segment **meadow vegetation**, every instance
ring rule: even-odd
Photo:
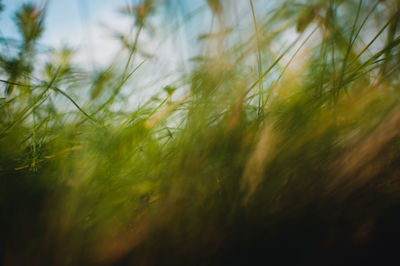
[[[120,9],[121,15],[132,17],[132,32],[121,37],[122,49],[114,62],[102,70],[90,71],[73,61],[75,50],[68,47],[42,52],[39,41],[45,29],[45,7],[35,4],[23,4],[14,17],[21,39],[11,40],[3,35],[0,40],[0,87],[2,91],[0,115],[0,256],[2,265],[284,265],[292,264],[351,265],[364,263],[385,264],[397,257],[400,237],[400,134],[399,31],[400,3],[395,0],[270,1],[264,13],[259,11],[265,1],[204,1],[204,9],[188,15],[181,1],[146,0]],[[209,33],[198,32],[196,57],[184,58],[191,67],[178,80],[159,90],[135,108],[129,108],[129,99],[120,96],[122,92],[133,91],[140,85],[134,82],[139,69],[148,63],[139,52],[142,34],[152,30],[151,21],[156,16],[162,17],[163,25],[155,27],[154,31],[170,30],[173,35],[179,26],[194,31],[188,20],[194,17],[212,18]]]

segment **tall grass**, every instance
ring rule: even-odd
[[[142,41],[141,36],[150,28],[153,16],[165,16],[164,30],[179,31],[171,17],[172,12],[185,19],[187,7],[173,1],[147,1],[123,8],[122,13],[133,18],[132,32],[123,38],[125,50],[105,69],[92,73],[73,62],[73,49],[66,48],[43,55],[38,49],[44,28],[45,7],[25,3],[14,16],[21,36],[12,51],[3,48],[0,58],[1,87],[4,91],[1,100],[0,156],[1,256],[3,265],[221,265],[284,264],[301,263],[325,265],[373,263],[384,264],[395,258],[399,236],[399,136],[400,132],[399,81],[399,5],[397,1],[278,1],[263,9],[264,1],[204,1],[205,8],[192,19],[199,21],[212,16],[211,30],[194,41],[199,54],[190,61],[190,70],[134,109],[127,109],[120,93],[134,89],[137,72],[147,64],[138,51]],[[181,27],[192,32],[193,26],[183,18]],[[12,45],[5,37],[0,45]],[[38,55],[48,59],[41,65]]]

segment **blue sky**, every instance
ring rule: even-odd
[[[118,8],[127,4],[127,0],[49,0],[48,2],[46,18],[46,31],[43,39],[46,40],[52,35],[56,35],[62,37],[69,37],[68,33],[99,19],[105,14],[113,16]],[[2,0],[5,7],[0,19],[3,33],[8,36],[14,36],[16,32],[15,24],[12,19],[17,9],[24,3],[33,2],[40,4],[46,2],[42,0],[31,1],[23,0]]]
[[[133,21],[118,13],[118,9],[129,4],[136,4],[141,0],[48,0],[45,22],[46,29],[40,41],[42,47],[52,47],[56,48],[66,44],[78,50],[75,58],[79,63],[93,69],[101,68],[107,66],[121,47],[120,41],[113,36],[113,30],[124,33],[128,33]],[[211,14],[206,0],[175,0],[170,11],[164,12],[163,15],[153,16],[151,22],[156,30],[153,35],[147,30],[141,34],[138,49],[155,56],[147,60],[140,71],[150,73],[152,75],[138,75],[147,79],[139,82],[143,88],[147,88],[147,84],[154,82],[154,77],[161,78],[167,73],[181,73],[186,71],[189,63],[188,58],[198,55],[199,50],[197,38],[201,33],[206,33],[210,30]],[[4,9],[0,16],[0,29],[3,36],[11,38],[18,38],[17,29],[13,20],[16,10],[24,3],[33,2],[42,4],[47,0],[3,0]],[[239,7],[236,11],[239,18],[238,23],[246,24],[246,18],[251,21],[251,17],[242,16],[251,14],[247,1],[237,0]],[[185,28],[179,27],[172,35],[168,28],[168,23],[163,23],[165,18],[185,24]],[[262,13],[267,5],[276,1],[254,0],[256,13]],[[183,21],[183,15],[175,12],[184,10],[185,15],[200,9],[196,16],[191,16],[190,20]],[[173,78],[164,78],[162,84],[154,85],[160,88],[173,81]]]
[[[39,43],[39,47],[57,48],[66,44],[78,50],[74,61],[93,70],[106,68],[121,48],[121,42],[113,36],[113,30],[124,33],[128,33],[132,25],[132,19],[125,17],[119,13],[118,9],[128,4],[132,4],[131,0],[49,0],[45,20],[45,31]],[[141,49],[145,52],[157,56],[147,60],[138,72],[140,79],[136,82],[138,87],[149,88],[148,84],[154,84],[150,87],[161,88],[174,80],[170,78],[164,78],[162,84],[154,83],[154,77],[160,78],[167,73],[171,73],[181,66],[182,57],[185,52],[182,46],[178,50],[173,38],[166,41],[162,30],[158,30],[156,36],[150,36],[147,31],[143,31],[140,38]],[[8,38],[19,39],[17,28],[13,20],[16,10],[24,3],[32,2],[42,4],[43,0],[28,1],[24,0],[3,0],[4,9],[0,16],[0,25],[1,35]],[[150,73],[151,75],[140,75],[140,71]],[[139,1],[135,0],[133,4]]]
[[[124,21],[123,17],[117,13],[118,8],[127,4],[127,0],[48,0],[45,22],[46,29],[40,41],[43,46],[54,47],[58,47],[67,44],[79,50],[84,53],[83,57],[87,57],[82,61],[87,61],[95,59],[102,61],[107,61],[112,55],[112,51],[118,48],[114,40],[112,40],[111,33],[104,31],[103,24],[112,26],[119,21],[119,27],[122,31],[127,28],[129,21]],[[0,16],[0,29],[3,36],[10,38],[18,38],[17,29],[13,20],[16,11],[21,5],[33,1],[21,0],[3,0],[4,9]],[[44,0],[36,0],[35,3],[43,4]],[[104,54],[101,58],[97,55],[101,52]]]
[[[45,20],[45,31],[39,43],[44,47],[59,47],[66,44],[74,48],[78,49],[79,53],[77,57],[79,62],[89,65],[95,63],[107,64],[114,56],[117,51],[121,49],[119,40],[116,39],[113,30],[124,33],[128,33],[132,24],[132,20],[120,14],[117,9],[127,5],[136,5],[141,0],[3,0],[4,9],[0,16],[0,33],[5,37],[18,39],[18,34],[17,29],[13,20],[16,10],[24,3],[32,2],[42,5],[47,1],[47,10]],[[165,29],[159,29],[155,36],[147,36],[144,32],[141,37],[142,44],[147,50],[146,52],[151,54],[160,53],[160,44],[163,44],[164,55],[169,55],[169,59],[177,58],[181,60],[180,56],[176,56],[176,52],[188,54],[185,49],[169,42],[165,43],[165,38],[172,39],[167,36]],[[179,9],[192,10],[200,6],[207,7],[206,0],[177,0],[174,4],[178,3]],[[152,18],[155,23],[154,28],[158,25],[163,25],[160,15]],[[196,31],[186,31],[185,34],[190,34]],[[195,25],[197,31],[200,25]],[[173,49],[177,51],[165,51]],[[197,36],[192,36],[193,40]],[[178,43],[182,43],[181,39]]]
[[[118,12],[119,8],[128,5],[136,5],[141,0],[48,0],[45,21],[45,31],[39,42],[39,47],[45,48],[58,48],[66,44],[71,47],[76,49],[75,61],[89,69],[96,70],[106,68],[121,48],[121,42],[114,35],[115,31],[127,34],[130,30],[132,25],[132,19],[122,15]],[[174,35],[169,34],[166,25],[162,23],[162,16],[152,16],[151,21],[155,30],[153,35],[147,28],[141,33],[138,49],[153,56],[141,67],[140,72],[150,72],[152,75],[140,75],[139,70],[137,76],[146,77],[139,81],[141,87],[147,88],[149,83],[154,83],[154,78],[160,79],[168,73],[180,72],[184,71],[183,58],[188,58],[187,46],[182,42],[182,38],[186,38],[191,32],[180,32],[184,29],[177,30]],[[16,11],[25,3],[33,2],[42,5],[47,0],[3,0],[4,10],[0,14],[0,36],[19,40],[19,35],[14,20]],[[184,1],[178,0],[179,8],[195,9],[201,6],[207,7],[205,0],[194,0]],[[159,87],[166,86],[174,78],[164,78],[163,84],[153,85]],[[144,58],[138,58],[138,64]],[[196,30],[199,25],[195,24]]]
[[[111,59],[115,53],[120,47],[118,42],[113,35],[113,30],[126,33],[129,31],[132,21],[118,13],[118,9],[127,5],[137,4],[141,0],[2,0],[5,8],[0,15],[0,29],[3,36],[11,38],[19,38],[13,18],[17,9],[24,3],[33,2],[40,4],[48,2],[45,23],[46,29],[39,43],[49,47],[59,47],[66,44],[80,50],[80,61],[91,61],[95,60],[105,62]],[[209,23],[211,19],[206,0],[177,0],[172,2],[176,10],[184,10],[188,12],[195,10],[200,7],[205,7],[200,20],[195,21],[192,25],[189,25],[190,29],[183,32],[178,32],[178,36],[190,41],[196,40],[197,36],[194,34],[200,34],[209,30]],[[146,48],[153,48],[153,50],[159,50],[159,45],[155,43],[163,43],[165,38],[171,38],[165,35],[165,29],[160,29],[156,37],[152,36],[147,38],[157,38],[157,40],[152,40],[152,44],[145,43]],[[187,54],[182,47],[177,47],[176,44],[182,44],[182,40],[178,40],[171,48]],[[242,11],[248,12],[250,11],[246,1],[239,0],[238,3],[246,3]],[[264,6],[267,4],[262,0],[260,1],[256,0],[255,6]],[[165,26],[160,20],[160,16],[153,18],[158,22],[155,24]],[[176,19],[177,15],[171,12],[172,19]],[[157,51],[146,51],[152,53]],[[147,39],[144,35],[142,39]],[[170,50],[167,54],[171,54]]]

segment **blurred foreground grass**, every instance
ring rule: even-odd
[[[47,55],[45,64],[37,63],[37,43],[44,29],[44,9],[37,5],[24,4],[15,17],[22,38],[13,49],[3,50],[0,56],[3,94],[0,121],[0,207],[0,254],[3,265],[250,265],[304,264],[333,265],[370,263],[385,264],[396,258],[400,237],[400,180],[399,29],[399,3],[394,1],[284,1],[275,3],[264,13],[259,13],[264,1],[208,1],[204,2],[213,18],[212,29],[196,41],[205,50],[192,60],[191,71],[132,111],[125,108],[119,93],[136,85],[129,83],[143,63],[137,52],[142,31],[146,31],[151,17],[158,11],[169,17],[179,3],[172,1],[148,1],[121,9],[123,14],[133,17],[133,35],[122,38],[126,42],[119,61],[112,63],[107,69],[91,73],[72,63],[73,51],[68,48]],[[235,27],[234,7],[241,10],[242,25]]]

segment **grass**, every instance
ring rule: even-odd
[[[399,6],[396,1],[285,1],[273,4],[265,11],[257,1],[211,1],[204,1],[219,31],[206,33],[195,43],[199,48],[197,60],[192,61],[190,70],[134,108],[127,109],[121,93],[137,85],[131,81],[138,75],[151,75],[138,71],[148,63],[138,52],[142,41],[141,37],[150,27],[154,15],[169,17],[176,4],[172,1],[145,1],[136,7],[128,6],[123,13],[133,17],[133,31],[123,39],[128,43],[116,61],[102,71],[89,73],[71,60],[74,51],[67,48],[57,53],[41,55],[38,49],[40,37],[44,29],[44,9],[34,4],[24,4],[15,18],[21,35],[15,53],[3,51],[0,55],[0,71],[3,93],[0,118],[0,177],[1,235],[0,252],[2,265],[161,265],[346,264],[385,264],[396,258],[400,201],[399,162],[400,109],[399,104],[399,43],[398,28]],[[240,9],[241,25],[234,21],[231,10]],[[45,64],[39,64],[38,55],[48,56]],[[187,11],[183,5],[178,16],[185,17]],[[196,11],[201,22],[207,13]],[[178,26],[193,31],[189,23]],[[169,30],[174,21],[163,26]]]

